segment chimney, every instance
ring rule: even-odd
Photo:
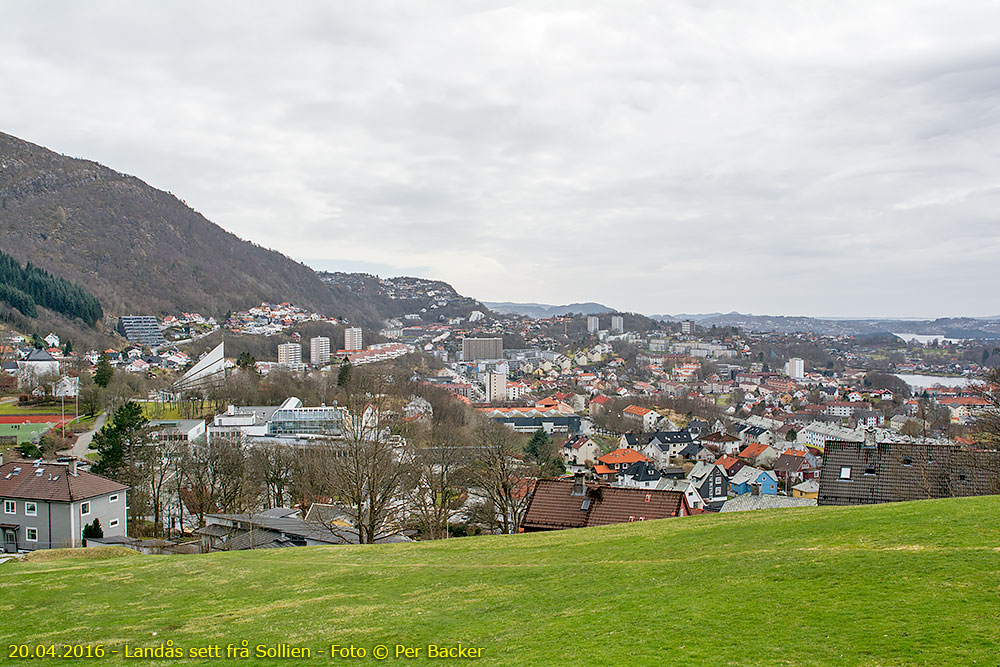
[[[865,429],[865,444],[871,446],[876,445],[877,435],[877,429],[871,426]]]
[[[78,476],[77,465],[77,459],[72,459],[69,463],[69,474],[73,476]]]
[[[573,484],[573,489],[571,493],[572,496],[584,496],[586,493],[586,487],[584,479],[585,478],[584,473],[580,472],[574,473]]]

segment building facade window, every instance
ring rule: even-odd
[[[116,502],[120,499],[118,494],[114,494],[109,497],[109,502]]]
[[[112,528],[116,527],[120,524],[118,519],[113,519],[109,522],[109,526]]]
[[[25,516],[37,516],[37,504],[34,502],[25,502]]]
[[[25,532],[25,537],[26,541],[33,542],[37,542],[38,538],[37,532],[37,528],[31,527],[26,527]]]
[[[84,516],[89,515],[90,513],[91,506],[89,502],[83,502],[81,505],[81,515]]]
[[[16,502],[12,500],[4,500],[4,514],[16,514]]]

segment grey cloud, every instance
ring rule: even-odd
[[[1000,56],[994,33],[1000,11],[993,3],[770,3],[745,6],[644,1],[515,3],[443,1],[430,3],[308,3],[280,7],[271,3],[7,3],[0,31],[0,129],[61,151],[100,161],[173,192],[229,230],[323,268],[361,267],[386,273],[425,272],[481,299],[563,302],[593,300],[647,312],[734,310],[832,315],[875,314],[890,316],[1000,312],[994,297],[966,285],[1000,281],[1000,232],[996,224],[999,121],[995,114]]]

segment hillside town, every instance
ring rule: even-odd
[[[976,383],[1000,357],[977,340],[927,343],[702,328],[691,322],[657,322],[627,314],[569,315],[542,319],[471,311],[460,318],[413,313],[374,332],[285,303],[264,305],[227,316],[222,326],[194,312],[162,318],[130,316],[119,321],[120,347],[79,352],[59,337],[7,333],[3,353],[5,473],[11,511],[36,510],[43,497],[15,499],[18,478],[86,479],[88,515],[100,524],[85,541],[169,553],[311,544],[429,539],[449,535],[547,530],[706,513],[896,500],[987,492],[995,481],[992,445],[980,441],[982,419],[995,414],[997,387]],[[386,504],[376,509],[347,499],[334,483],[306,483],[318,464],[336,470],[337,453],[360,446],[377,449],[378,475],[397,470]],[[178,481],[155,491],[129,484],[128,464],[106,446],[128,406],[135,406],[131,433],[155,453],[162,474]],[[903,460],[981,458],[982,473],[967,489],[910,474]],[[185,352],[196,340],[224,328],[237,341],[260,338],[273,357],[226,356],[224,343],[198,357]],[[8,552],[84,543],[84,534],[51,534],[20,526],[6,529]],[[235,481],[220,467],[217,488],[206,489],[198,471],[224,455],[240,472]],[[397,378],[356,405],[351,380],[376,383],[388,373]],[[859,473],[863,483],[891,478],[893,487],[852,494],[843,483]],[[108,498],[125,496],[137,510],[129,516]],[[327,326],[328,335],[302,335],[301,326]],[[489,485],[489,469],[518,484]],[[588,499],[586,513],[572,507],[576,497]],[[265,471],[277,464],[278,482]],[[872,453],[882,466],[872,475]]]

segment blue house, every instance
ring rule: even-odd
[[[749,466],[743,466],[730,480],[730,494],[739,495],[751,492],[753,485],[759,484],[759,495],[777,495],[777,479],[773,472]]]

